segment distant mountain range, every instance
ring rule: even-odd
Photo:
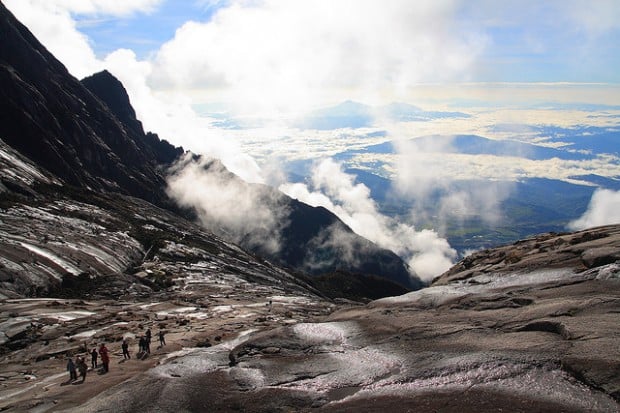
[[[512,140],[495,140],[475,135],[429,135],[410,139],[405,142],[412,144],[416,151],[422,153],[430,152],[447,153],[454,153],[476,155],[515,156],[535,160],[540,160],[556,158],[568,160],[581,160],[592,159],[596,156],[592,153],[580,152],[573,150],[585,145],[574,144],[561,149]],[[337,156],[342,159],[351,157],[358,153],[394,154],[398,152],[393,141],[388,141],[380,144],[367,146],[363,150],[343,152]]]
[[[342,152],[333,157],[345,165],[358,165],[357,156],[361,155],[371,160],[367,164],[348,168],[347,172],[356,176],[357,183],[362,183],[369,188],[382,213],[412,223],[418,228],[440,228],[441,235],[448,239],[451,246],[461,253],[472,250],[500,245],[539,233],[566,230],[568,223],[580,217],[586,210],[594,191],[598,187],[620,191],[620,179],[591,174],[570,177],[571,182],[542,178],[524,178],[517,181],[462,180],[444,180],[421,199],[404,196],[395,188],[392,181],[381,176],[382,160],[372,161],[372,155],[397,154],[404,147],[419,154],[434,153],[477,155],[489,155],[501,157],[516,157],[538,161],[556,159],[568,161],[589,161],[605,154],[620,156],[620,133],[597,127],[584,127],[571,130],[553,127],[541,127],[539,132],[548,137],[548,142],[557,145],[546,146],[510,139],[496,140],[474,135],[433,135],[411,138],[399,143],[388,141]],[[449,218],[437,216],[436,211],[442,197],[452,193],[474,193],[480,188],[487,188],[492,186],[508,194],[498,207],[502,218],[492,223],[480,215],[471,214]],[[291,180],[301,180],[308,174],[312,163],[297,161],[289,164]]]
[[[461,112],[426,111],[416,106],[408,104],[395,102],[385,106],[375,107],[349,100],[334,106],[317,110],[306,115],[296,123],[296,126],[302,129],[306,129],[327,130],[345,128],[355,128],[370,127],[375,125],[377,119],[386,118],[391,120],[400,122],[417,121],[427,121],[435,119],[448,118],[467,118],[471,116]]]

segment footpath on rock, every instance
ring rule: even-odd
[[[200,289],[204,294],[199,303],[164,293],[148,301],[128,302],[119,301],[60,299],[12,299],[3,301],[0,316],[0,328],[14,338],[13,332],[19,332],[25,340],[36,335],[36,339],[20,348],[0,356],[0,411],[54,411],[73,408],[87,401],[96,399],[99,394],[156,366],[172,354],[190,348],[206,348],[227,343],[247,333],[303,321],[317,320],[330,312],[333,306],[316,298],[286,295],[277,295],[277,291],[238,285],[219,284],[209,295],[205,282]],[[68,383],[69,373],[66,369],[67,357],[83,356],[89,366],[85,382]],[[109,372],[105,374],[90,367],[90,351],[104,342],[110,351],[111,358]],[[144,335],[148,328],[152,332],[151,353],[143,359],[137,359],[139,337]],[[121,345],[123,339],[128,340],[131,359],[124,361]],[[158,332],[165,331],[165,346],[159,347]]]

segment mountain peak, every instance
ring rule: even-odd
[[[146,136],[131,106],[128,95],[120,81],[106,70],[87,78],[83,84],[69,74],[66,68],[0,3],[0,35],[2,39],[0,50],[0,136],[4,142],[65,183],[78,187],[117,192],[136,196],[161,206],[171,207],[170,202],[164,191],[165,181],[160,165],[169,163],[184,152],[182,148],[176,148],[152,134]]]
[[[127,127],[137,133],[144,134],[143,128],[141,122],[137,119],[135,111],[132,106],[126,90],[119,80],[107,70],[96,73],[81,80],[81,82],[84,86],[105,103],[115,116]]]

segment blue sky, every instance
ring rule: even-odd
[[[157,51],[162,44],[173,38],[176,30],[189,20],[208,22],[219,6],[191,0],[183,0],[181,1],[162,1],[153,12],[136,12],[126,16],[110,16],[100,17],[81,14],[74,14],[78,29],[89,37],[95,53],[101,58],[117,49],[124,48],[132,49],[139,58],[145,58]]]

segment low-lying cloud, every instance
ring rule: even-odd
[[[432,230],[417,231],[412,225],[400,222],[380,213],[375,202],[370,195],[370,191],[364,184],[355,184],[355,177],[343,171],[341,165],[329,158],[315,165],[309,185],[298,183],[281,185],[280,190],[292,197],[313,206],[323,206],[335,214],[356,233],[397,254],[407,263],[422,280],[427,281],[440,274],[451,266],[456,256],[456,251],[450,247],[449,243]]]
[[[193,154],[188,154],[169,170],[167,193],[181,206],[193,209],[204,226],[217,234],[244,246],[261,251],[267,254],[276,254],[280,248],[280,229],[287,224],[288,211],[282,205],[276,191],[265,191],[261,185],[248,184],[227,170],[219,160],[203,157],[195,158]]]
[[[417,220],[430,220],[441,223],[449,221],[458,222],[470,217],[478,217],[489,224],[494,224],[500,221],[502,217],[501,203],[510,195],[514,184],[504,181],[500,181],[502,177],[497,177],[498,181],[485,180],[483,184],[474,181],[460,180],[457,173],[445,170],[447,165],[439,160],[438,156],[447,158],[446,152],[451,152],[449,142],[442,141],[407,139],[395,140],[395,147],[398,153],[395,159],[395,187],[399,194],[412,202],[411,214]],[[467,157],[468,155],[454,155]]]
[[[620,191],[616,191],[604,189],[597,189],[593,194],[587,210],[579,219],[571,222],[568,226],[570,230],[581,230],[597,226],[620,223]]]

